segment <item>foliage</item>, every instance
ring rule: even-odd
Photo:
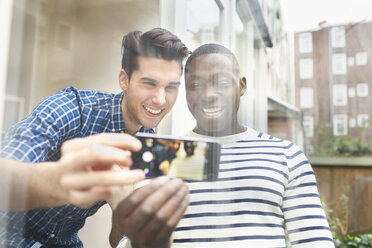
[[[367,233],[363,234],[358,234],[354,235],[349,233],[348,226],[349,208],[348,208],[350,188],[349,186],[345,186],[345,191],[340,197],[340,202],[342,205],[342,213],[340,218],[334,215],[333,209],[328,209],[324,203],[323,204],[334,240],[335,246],[337,248],[372,248],[372,226]]]
[[[315,128],[314,132],[314,136],[312,139],[312,146],[315,148],[311,155],[316,156],[368,156],[372,155],[372,142],[365,141],[365,128],[361,128],[360,132],[361,136],[359,139],[346,136],[333,136],[332,126],[328,123],[319,123]]]

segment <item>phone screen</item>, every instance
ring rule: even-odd
[[[176,138],[161,136],[154,134],[142,134],[142,133],[135,136],[142,142],[142,149],[138,152],[132,153],[132,161],[133,159],[132,169],[143,169],[147,178],[151,178],[159,176],[166,175],[172,178],[180,178],[191,181],[213,181],[217,180],[220,157],[220,144],[216,142],[207,140],[200,140],[184,138]]]

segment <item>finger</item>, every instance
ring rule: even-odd
[[[121,166],[130,166],[132,163],[131,156],[131,152],[108,146],[104,145],[96,144],[79,151],[70,153],[62,157],[61,160],[62,165],[65,171],[80,171],[88,167],[93,168],[96,164],[96,166],[100,165],[104,168],[110,168],[113,164],[117,164]]]
[[[188,187],[185,185],[180,188],[177,193],[166,202],[156,213],[156,214],[146,226],[144,230],[144,233],[154,233],[154,234],[158,232],[166,225],[173,224],[169,226],[171,229],[175,227],[173,225],[175,220],[173,220],[169,223],[170,219],[177,213],[180,212],[180,209],[183,210],[183,206],[182,203],[186,200],[188,199]]]
[[[142,146],[140,141],[136,138],[130,135],[121,133],[103,133],[81,138],[77,138],[69,140],[63,143],[61,150],[62,154],[75,151],[80,150],[95,144],[101,144],[116,147],[121,149],[125,149],[133,151],[138,151]]]
[[[81,208],[87,208],[96,203],[105,199],[109,197],[113,194],[113,190],[109,187],[105,188],[102,188],[98,190],[97,189],[93,190],[83,191],[74,190],[69,192],[69,203]]]
[[[127,234],[139,232],[142,228],[146,226],[151,219],[155,217],[157,212],[171,197],[177,193],[177,191],[185,184],[179,179],[174,179],[165,184],[159,189],[155,191],[145,199],[137,209],[131,215],[132,220],[136,220],[131,223],[131,231]]]
[[[120,171],[99,171],[78,173],[70,174],[62,176],[61,181],[62,186],[68,189],[80,189],[89,188],[97,186],[108,186],[129,185],[133,184],[142,180],[145,178],[145,173],[141,170]]]
[[[187,208],[189,204],[189,196],[188,193],[179,206],[179,207],[168,220],[167,225],[164,225],[157,234],[156,236],[156,240],[162,241],[170,238],[171,235],[181,219],[182,219]]]
[[[145,199],[155,191],[159,189],[161,186],[169,181],[169,178],[165,176],[161,176],[163,177],[158,177],[150,182],[150,183],[140,188],[138,188],[130,195],[127,198],[120,202],[116,209],[117,211],[114,212],[115,218],[119,218],[122,219],[126,218],[132,214]]]

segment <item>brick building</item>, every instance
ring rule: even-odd
[[[372,97],[371,93],[372,81],[372,22],[357,23],[333,26],[321,26],[316,30],[295,33],[295,66],[296,106],[303,111],[303,124],[305,132],[307,146],[311,152],[311,140],[318,124],[327,123],[331,125],[334,136],[347,136],[372,142],[372,131],[369,127],[372,114]]]

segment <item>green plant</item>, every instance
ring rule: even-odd
[[[327,216],[327,217],[334,240],[335,246],[337,248],[372,248],[372,226],[367,233],[354,235],[350,233],[349,234],[348,225],[349,209],[348,205],[349,201],[350,187],[346,186],[344,190],[345,192],[340,196],[340,200],[342,208],[342,213],[340,218],[334,215],[334,210],[327,208],[326,204],[322,203]]]
[[[332,126],[328,123],[319,123],[315,128],[314,135],[310,144],[314,147],[314,151],[310,154],[313,156],[361,156],[372,155],[372,142],[366,142],[365,137],[366,127],[360,128],[360,138],[354,138],[346,136],[333,136]]]

